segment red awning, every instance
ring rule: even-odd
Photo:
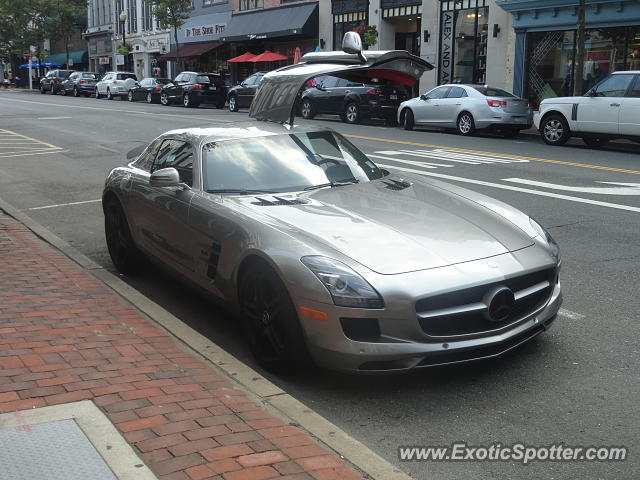
[[[197,57],[214,49],[222,45],[224,42],[207,42],[191,44],[184,44],[180,45],[179,52],[180,58],[184,59]],[[175,46],[170,52],[159,57],[159,60],[166,61],[176,61],[176,51]]]
[[[276,53],[270,51],[266,51],[254,57],[249,62],[272,62],[277,61],[288,60],[287,56]]]
[[[236,63],[245,62],[251,62],[254,57],[255,59],[255,55],[249,52],[247,52],[243,54],[233,58],[229,59],[228,62]]]

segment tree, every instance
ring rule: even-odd
[[[585,57],[584,53],[585,35],[585,0],[579,0],[576,39],[576,61],[574,77],[574,95],[578,96],[583,94],[583,86],[584,64]]]
[[[65,46],[66,60],[66,67],[69,68],[68,62],[69,60],[69,43],[74,31],[79,26],[83,24],[86,13],[87,5],[86,0],[45,0],[49,9],[46,23],[46,27],[49,38],[53,40],[62,40]]]
[[[153,0],[153,13],[159,23],[172,29],[176,46],[176,66],[180,61],[178,34],[178,29],[183,26],[186,21],[189,17],[189,12],[192,7],[192,0]]]

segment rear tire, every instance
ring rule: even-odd
[[[97,88],[96,87],[95,93],[95,97],[96,99],[100,99],[101,97],[99,92]]]
[[[111,258],[114,265],[120,273],[127,274],[135,272],[139,266],[140,258],[140,254],[133,241],[124,211],[119,201],[114,198],[110,198],[105,205],[105,234],[108,250]]]
[[[458,133],[464,136],[472,136],[475,132],[475,123],[473,117],[470,113],[466,112],[462,112],[459,116],[457,120],[457,127]]]
[[[605,138],[599,137],[583,137],[583,142],[588,146],[592,148],[600,148],[606,145],[609,141],[610,140]]]
[[[67,96],[68,93],[67,92],[65,88],[63,87],[62,86],[61,91],[62,96]]]
[[[134,102],[134,96],[132,91],[130,90],[127,95],[127,100],[130,102]]]
[[[239,110],[239,106],[238,104],[236,95],[231,95],[228,100],[229,104],[229,111],[232,112],[238,112]]]
[[[561,114],[551,114],[543,119],[540,129],[543,139],[547,144],[555,146],[560,146],[565,144],[571,136],[571,133],[566,119]]]
[[[361,115],[360,110],[358,106],[355,102],[351,102],[344,106],[344,111],[342,116],[342,120],[347,123],[352,124],[356,124],[360,123],[361,119]]]
[[[80,95],[78,90],[77,87],[74,87],[73,90],[73,96],[75,97],[79,97]]]
[[[238,295],[240,306],[241,321],[251,351],[260,365],[267,370],[276,373],[300,370],[311,365],[305,339],[298,315],[287,290],[280,278],[266,262],[260,261],[248,267],[242,274],[239,280]]]
[[[409,109],[405,109],[403,117],[403,128],[406,130],[413,130],[414,126],[414,117],[413,112]]]
[[[300,109],[301,111],[301,116],[306,119],[313,119],[315,116],[315,112],[312,104],[310,100],[306,99],[305,98],[302,102]]]
[[[109,88],[107,88],[106,97],[107,100],[113,100],[113,94],[112,96],[111,92]]]

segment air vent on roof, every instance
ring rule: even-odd
[[[307,204],[308,200],[297,198],[286,198],[277,196],[273,196],[269,198],[259,197],[255,197],[258,202],[252,202],[253,205],[264,206],[275,206],[296,205]]]
[[[391,179],[389,180],[383,180],[383,183],[387,186],[384,188],[387,188],[391,190],[398,191],[403,190],[410,187],[413,183],[403,180],[395,180]]]

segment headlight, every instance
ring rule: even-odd
[[[301,258],[301,262],[314,273],[327,289],[331,295],[335,305],[348,307],[369,308],[383,308],[383,303],[382,298],[370,284],[363,278],[349,267],[341,262],[327,257],[319,256],[306,256]]]
[[[546,242],[549,247],[551,251],[552,256],[558,261],[560,260],[560,249],[557,243],[546,229],[540,225],[537,221],[530,217],[529,220],[532,227],[541,238],[542,240]]]

